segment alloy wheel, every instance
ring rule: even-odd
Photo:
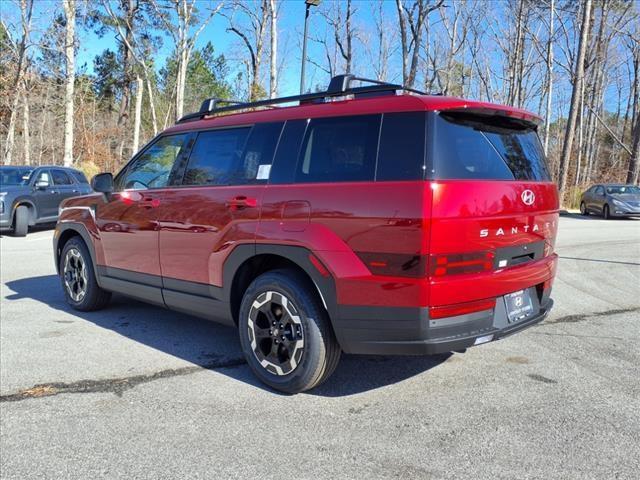
[[[271,373],[280,376],[288,375],[295,370],[301,359],[304,348],[304,329],[298,312],[293,303],[284,294],[274,291],[266,291],[257,296],[250,309],[248,321],[248,332],[252,350],[255,357],[262,366]]]
[[[75,248],[72,248],[67,251],[65,258],[63,270],[63,275],[65,287],[70,298],[75,302],[80,302],[86,296],[88,283],[87,276],[87,266],[79,250]]]

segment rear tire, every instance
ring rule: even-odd
[[[302,274],[294,270],[284,269],[267,272],[255,279],[244,294],[239,313],[239,336],[245,357],[254,374],[264,383],[277,390],[288,393],[297,393],[311,389],[325,381],[334,371],[339,361],[341,350],[330,323],[329,317],[319,298],[314,285]]]
[[[80,237],[73,237],[65,244],[60,257],[59,275],[67,303],[74,309],[80,311],[94,311],[104,308],[109,302],[111,298],[111,293],[99,287],[88,248]]]
[[[26,236],[28,232],[29,216],[29,207],[21,205],[16,208],[14,220],[14,236],[21,237]]]
[[[589,214],[588,209],[587,211],[586,206],[584,202],[581,202],[580,207],[580,213],[584,216],[588,216]]]
[[[603,208],[603,218],[607,220],[611,218],[610,214],[610,210],[608,205],[606,203]]]

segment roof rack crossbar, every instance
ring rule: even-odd
[[[243,102],[238,100],[224,99],[215,97],[206,99],[202,104],[199,111],[184,116],[176,123],[181,123],[201,119],[209,115],[246,109],[262,107],[294,102],[309,103],[320,100],[324,101],[328,97],[351,95],[355,96],[380,92],[389,92],[402,90],[420,94],[426,94],[421,91],[395,84],[358,77],[351,74],[333,76],[326,91],[250,102]],[[372,84],[368,86],[354,87],[350,86],[353,81],[358,81]]]

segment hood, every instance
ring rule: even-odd
[[[640,194],[630,193],[626,194],[609,194],[609,196],[613,199],[615,199],[626,203],[631,202],[635,203],[640,202]]]
[[[13,193],[26,192],[30,191],[30,187],[25,185],[1,185],[0,188],[0,195],[2,195],[8,193]]]

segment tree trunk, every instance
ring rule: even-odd
[[[73,155],[74,114],[74,95],[75,73],[75,19],[76,5],[75,0],[64,0],[63,5],[65,14],[66,24],[65,53],[66,66],[65,81],[65,108],[64,131],[64,155],[63,160],[64,166],[68,167],[72,165],[74,160]]]
[[[24,165],[31,165],[31,161],[30,152],[31,148],[30,135],[29,125],[30,121],[30,112],[28,96],[27,90],[25,85],[23,92],[23,130],[24,152]]]
[[[559,185],[559,195],[560,203],[564,202],[564,197],[566,189],[568,170],[575,132],[575,128],[580,101],[579,97],[582,90],[582,86],[584,73],[584,62],[589,31],[589,26],[592,3],[592,0],[586,0],[584,6],[582,17],[580,38],[577,59],[575,65],[575,69],[571,101],[564,142],[562,153],[560,160]]]
[[[138,75],[136,78],[136,92],[135,103],[134,124],[134,128],[132,148],[132,155],[136,154],[139,148],[139,143],[141,120],[141,115],[143,94],[144,86],[142,78]]]
[[[553,46],[554,28],[555,6],[555,0],[551,0],[550,6],[549,23],[549,36],[547,44],[547,89],[544,134],[544,151],[545,155],[548,155],[549,147],[550,127],[553,89],[553,63],[554,51]]]
[[[269,97],[273,98],[277,97],[277,50],[278,46],[277,13],[278,6],[275,0],[269,0],[270,2],[270,39],[270,90]]]
[[[637,115],[635,123],[633,138],[632,153],[629,160],[626,182],[628,184],[638,184],[640,172],[640,164],[639,160],[640,148],[640,115]]]

